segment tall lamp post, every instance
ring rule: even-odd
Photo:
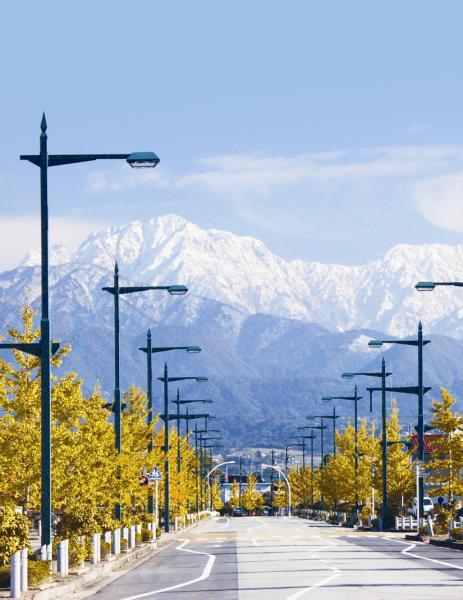
[[[315,415],[307,416],[307,419],[319,418],[323,420],[327,419],[332,420],[333,428],[333,455],[336,459],[336,420],[341,416],[336,414],[336,406],[333,406],[333,413],[330,415]],[[336,484],[335,486],[334,509],[335,511],[337,508],[337,503]]]
[[[423,403],[424,394],[431,390],[431,387],[427,387],[423,385],[423,347],[431,341],[423,339],[422,325],[419,321],[417,338],[408,340],[371,340],[367,343],[369,347],[380,348],[385,344],[393,344],[413,346],[417,347],[418,353],[418,386],[385,387],[384,390],[399,393],[416,395],[418,398],[418,421],[417,425],[418,441],[418,459],[424,463],[425,458],[424,445],[424,426]],[[419,478],[418,495],[417,499],[420,515],[424,515],[424,480],[422,470]]]
[[[183,285],[151,286],[119,286],[119,271],[117,261],[114,270],[114,285],[103,287],[102,290],[107,292],[114,296],[114,320],[115,350],[114,354],[115,366],[114,397],[114,403],[113,410],[114,414],[115,444],[116,453],[120,456],[121,450],[121,415],[122,411],[121,403],[120,380],[120,330],[119,307],[119,301],[120,295],[147,291],[152,290],[161,290],[166,291],[172,295],[183,295],[187,293],[188,289]],[[119,500],[115,507],[115,519],[121,521],[121,505]],[[120,478],[120,472],[117,477]]]
[[[322,401],[328,402],[334,400],[348,400],[354,402],[354,409],[355,441],[355,505],[357,511],[358,509],[359,501],[358,478],[359,465],[358,440],[358,402],[362,397],[357,395],[357,386],[354,387],[354,396],[326,396],[322,398]]]
[[[178,433],[177,448],[177,471],[180,472],[181,468],[181,455],[180,432],[180,406],[186,404],[197,403],[201,403],[205,404],[214,402],[210,399],[186,400],[180,400],[180,391],[181,390],[177,389],[177,395],[176,400],[171,401],[177,405],[177,429]],[[186,413],[186,434],[188,437],[189,431],[189,414],[187,408]]]
[[[164,372],[163,377],[157,378],[164,383],[164,414],[165,418],[164,429],[164,451],[165,455],[164,474],[164,506],[165,532],[169,532],[170,528],[170,485],[169,462],[169,421],[168,388],[169,382],[174,382],[190,380],[198,382],[204,382],[208,381],[208,378],[203,376],[169,377],[167,362],[164,367]]]
[[[155,167],[159,162],[159,158],[152,152],[120,154],[77,154],[55,155],[48,154],[47,141],[47,123],[44,113],[41,122],[40,153],[36,155],[21,155],[19,160],[25,160],[40,168],[41,224],[41,320],[40,325],[41,337],[40,342],[19,344],[0,344],[0,348],[9,349],[16,349],[40,358],[41,366],[41,543],[42,549],[40,558],[51,560],[52,527],[51,522],[52,501],[51,476],[51,357],[58,349],[60,345],[51,342],[49,310],[49,282],[48,203],[48,167],[59,166],[97,160],[125,159],[131,167]]]
[[[387,470],[387,421],[386,398],[386,378],[392,374],[386,371],[385,359],[383,358],[380,372],[345,372],[341,375],[345,379],[352,379],[356,376],[363,376],[379,378],[381,379],[381,402],[382,424],[382,511],[382,528],[388,528],[388,486],[387,479],[388,475]],[[370,398],[373,391],[379,388],[367,388],[370,393]]]
[[[288,478],[286,476],[284,472],[278,467],[274,465],[266,464],[262,463],[264,464],[260,465],[264,468],[270,468],[277,471],[280,475],[284,478],[287,485],[288,493],[288,516],[291,517],[291,506],[292,508],[291,499],[291,489]]]
[[[149,426],[152,422],[153,418],[153,402],[152,385],[153,381],[152,372],[152,354],[176,350],[184,350],[188,353],[197,353],[201,352],[201,348],[198,346],[177,346],[155,347],[152,346],[152,340],[151,331],[148,329],[146,347],[138,348],[147,355],[147,389],[148,409],[147,422]],[[153,495],[150,493],[148,497],[148,512],[152,515],[154,508]],[[151,452],[153,448],[153,441],[151,435],[148,447],[148,451]],[[179,424],[179,416],[177,421]]]

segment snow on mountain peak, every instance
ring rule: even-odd
[[[112,272],[116,259],[119,265],[121,281],[143,284],[186,284],[190,290],[189,297],[206,298],[233,307],[246,314],[262,313],[316,322],[332,330],[359,328],[377,329],[395,335],[409,335],[415,331],[418,320],[422,319],[427,329],[450,334],[463,333],[458,316],[463,310],[463,295],[451,288],[439,289],[432,294],[420,294],[413,287],[418,280],[463,280],[463,245],[426,244],[419,246],[400,244],[390,249],[384,256],[360,266],[333,265],[298,260],[289,262],[273,254],[260,240],[216,229],[204,229],[175,214],[168,214],[148,221],[134,221],[126,225],[109,227],[92,233],[81,245],[72,258],[63,246],[54,249],[51,255],[53,265],[69,266],[69,272],[77,267],[83,274],[95,267],[98,273],[102,271]],[[39,257],[34,250],[26,259],[22,266],[40,265]],[[90,288],[87,292],[89,299],[93,293]],[[94,281],[89,275],[89,286]]]
[[[59,243],[52,246],[49,251],[49,266],[57,266],[66,264],[71,262],[72,258],[72,254],[64,243]],[[21,263],[22,267],[41,266],[41,251],[40,247],[35,247],[28,252]]]

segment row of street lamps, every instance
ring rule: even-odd
[[[51,358],[59,350],[59,343],[51,341],[49,305],[48,171],[49,167],[66,165],[99,160],[124,160],[133,168],[154,168],[160,161],[155,152],[136,152],[120,154],[48,154],[47,122],[44,113],[41,122],[40,147],[39,154],[31,155],[21,155],[19,160],[25,160],[40,168],[41,255],[41,302],[40,341],[31,343],[0,343],[0,349],[15,349],[40,358],[41,376],[41,557],[51,561],[52,521],[51,426]],[[114,401],[110,408],[114,413],[115,447],[117,455],[121,453],[121,423],[122,409],[120,385],[120,361],[119,296],[125,294],[155,290],[167,291],[171,295],[185,295],[189,289],[182,285],[154,286],[135,286],[125,287],[119,285],[119,272],[117,263],[115,264],[113,286],[102,288],[114,296],[114,329],[115,351]],[[207,381],[207,377],[169,377],[166,364],[163,378],[159,378],[164,383],[165,461],[165,506],[166,532],[169,528],[169,460],[167,451],[169,427],[168,394],[168,382],[192,379],[196,381]],[[196,353],[202,350],[197,346],[177,346],[153,348],[151,344],[151,335],[148,331],[146,348],[141,348],[147,355],[147,373],[148,423],[153,421],[152,371],[151,358],[153,353],[175,350],[184,350],[190,353]],[[119,501],[115,507],[115,519],[121,520],[121,505]],[[180,416],[177,411],[176,419],[178,428]],[[193,419],[196,415],[188,415],[186,420]],[[148,508],[153,509],[152,496]],[[152,450],[152,439],[148,449]]]

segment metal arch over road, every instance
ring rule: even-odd
[[[404,540],[403,534],[357,532],[324,523],[292,518],[262,517],[242,517],[233,519],[219,518],[203,522],[133,570],[123,575],[91,597],[95,600],[132,600],[162,597],[185,600],[295,600],[309,598],[320,600],[372,600],[410,600],[424,597],[428,600],[449,600],[461,598],[463,593],[463,552]]]

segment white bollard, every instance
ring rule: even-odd
[[[113,531],[112,540],[112,554],[117,555],[119,555],[121,550],[120,543],[120,536],[121,532],[120,529],[117,529]]]
[[[125,526],[122,530],[122,539],[126,539],[128,542],[129,536],[129,529],[126,527]]]
[[[40,560],[44,561],[47,560],[47,547],[46,545],[42,545],[40,549]]]
[[[128,548],[131,549],[135,547],[135,526],[131,526],[129,530],[128,544]]]
[[[10,561],[10,597],[18,600],[21,596],[21,551],[17,551],[11,556]]]
[[[93,534],[92,537],[92,546],[93,548],[91,564],[98,564],[100,561],[100,543],[99,545],[100,538],[100,534]]]
[[[69,540],[63,540],[58,544],[57,555],[57,565],[58,573],[63,577],[67,577],[69,573]]]
[[[28,591],[28,549],[26,548],[21,551],[21,591],[24,592]]]
[[[432,520],[430,515],[428,515],[427,519],[427,523],[429,531],[429,533],[432,537],[434,534],[433,529],[433,525]]]
[[[111,533],[110,531],[106,531],[105,533],[104,531],[103,538],[104,542],[109,544],[111,549],[111,537],[112,539]]]
[[[136,527],[136,533],[139,535],[141,535],[142,531],[142,526],[141,524],[137,524]]]

